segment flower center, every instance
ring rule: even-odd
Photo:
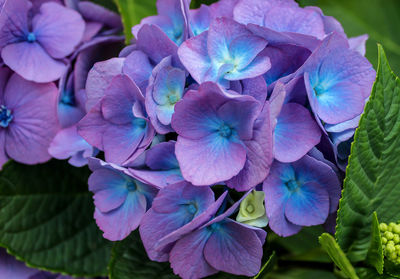
[[[324,84],[320,82],[319,84],[318,82],[318,84],[313,87],[315,88],[313,88],[316,95],[317,96],[319,96],[325,93],[327,89],[327,88],[326,84]]]
[[[189,214],[194,215],[196,214],[198,209],[197,208],[196,204],[195,204],[191,202],[192,203],[190,203],[186,205],[186,209]]]
[[[219,134],[223,137],[227,138],[231,136],[232,135],[232,131],[231,127],[227,126],[229,125],[224,124],[220,126],[219,130]]]
[[[126,186],[128,191],[133,192],[137,190],[137,188],[136,184],[132,181],[128,181]]]
[[[168,95],[168,100],[171,105],[172,105],[178,102],[178,100],[179,100],[177,95],[173,94],[169,94],[171,95]]]
[[[295,191],[296,189],[300,187],[300,185],[298,181],[296,180],[289,180],[289,181],[285,183],[286,187],[291,191]]]
[[[251,214],[252,213],[253,213],[255,209],[253,205],[251,204],[249,204],[248,206],[247,204],[246,211]]]
[[[143,129],[145,128],[147,123],[146,122],[144,119],[140,118],[135,118],[132,122],[133,126],[136,126]]]
[[[0,108],[0,127],[6,128],[12,120],[13,118],[13,114],[12,116],[11,110],[7,109],[4,105],[1,105]]]
[[[26,38],[28,42],[32,43],[36,41],[36,35],[34,33],[30,32],[31,33],[28,33]]]
[[[62,103],[66,105],[73,106],[76,104],[74,95],[72,94],[70,93],[72,92],[67,91],[63,91],[62,94],[60,101]]]

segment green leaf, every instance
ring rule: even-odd
[[[23,165],[13,162],[9,162],[0,173],[0,246],[6,247],[9,252],[32,267],[79,276],[94,276],[106,274],[106,267],[110,254],[111,247],[110,242],[104,240],[93,219],[94,208],[91,194],[87,189],[87,179],[90,172],[85,168],[75,168],[62,161],[52,161],[46,164],[30,166]]]
[[[379,223],[378,218],[376,212],[374,212],[372,218],[373,218],[372,225],[372,230],[371,243],[367,256],[367,262],[377,269],[376,270],[379,274],[383,274],[384,258],[382,244],[381,235],[379,227]]]
[[[149,259],[141,241],[138,231],[134,231],[132,234],[122,241],[115,243],[112,252],[111,260],[109,264],[109,275],[110,279],[132,279],[130,278],[141,279],[155,278],[160,279],[176,279],[180,278],[173,274],[168,262],[164,263],[154,262]]]
[[[275,266],[278,260],[275,252],[272,252],[271,256],[269,258],[265,264],[263,266],[260,271],[254,278],[255,279],[261,279],[265,277],[268,273],[272,271],[272,270]]]
[[[337,279],[333,274],[332,272],[321,270],[314,269],[298,268],[281,268],[267,275],[266,277],[262,278],[263,279]]]
[[[351,279],[357,279],[359,278],[356,273],[353,266],[351,264],[344,253],[341,249],[336,241],[333,236],[327,233],[325,233],[320,236],[319,241],[321,245],[328,254],[332,259],[335,264]]]
[[[124,27],[124,31],[126,39],[126,44],[129,44],[133,36],[131,30],[132,27],[140,22],[143,18],[157,13],[156,4],[156,0],[114,0],[118,8],[119,12],[121,16]]]
[[[385,272],[390,275],[396,278],[400,278],[400,265],[394,263],[388,260],[385,260]]]
[[[391,70],[382,47],[379,44],[379,61],[377,77],[369,100],[360,121],[359,127],[356,131],[351,150],[342,196],[339,205],[336,233],[336,240],[352,261],[360,261],[365,260],[370,244],[372,219],[372,215],[375,210],[382,222],[395,222],[400,219],[400,209],[399,205],[400,195],[399,183],[400,179],[400,81]]]
[[[376,44],[379,43],[384,46],[395,72],[400,73],[400,8],[400,1],[396,0],[333,0],[300,0],[299,2],[303,5],[319,6],[327,15],[334,16],[342,24],[347,35],[351,37],[368,33],[370,38],[367,42],[367,50],[366,55],[369,60],[376,66],[378,62],[378,57],[376,51]]]
[[[357,268],[356,271],[360,279],[394,279],[396,278],[389,275],[385,274],[383,274],[381,275],[377,273],[375,269],[369,268]]]
[[[112,11],[117,12],[118,12],[118,9],[115,3],[111,0],[91,0],[91,2],[93,2],[106,8]]]
[[[200,7],[201,5],[202,4],[209,5],[218,1],[219,0],[192,0],[191,3],[190,8],[192,9],[196,9]]]

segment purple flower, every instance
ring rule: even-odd
[[[187,29],[186,20],[183,11],[185,10],[182,3],[188,0],[157,0],[157,5],[158,15],[147,17],[142,20],[140,24],[137,25],[132,28],[132,32],[135,37],[138,38],[138,33],[144,24],[151,25],[155,25],[159,27],[168,37],[171,40],[179,46],[183,41],[187,39]]]
[[[175,153],[175,141],[171,141],[167,142],[164,142],[157,144],[144,152],[144,164],[140,166],[134,166],[128,170],[136,177],[145,183],[156,186],[162,188],[168,185],[173,184],[184,181],[180,169]]]
[[[152,186],[144,184],[136,179],[132,175],[127,169],[119,167],[113,164],[109,164],[98,159],[89,159],[89,167],[93,172],[89,178],[89,190],[94,193],[94,198],[95,210],[94,217],[99,228],[104,232],[103,236],[112,241],[122,240],[138,227],[147,209],[150,208],[153,199],[157,193],[158,189]]]
[[[78,133],[76,124],[72,126],[61,130],[60,130],[54,138],[50,145],[48,150],[49,154],[53,157],[61,160],[70,158],[68,162],[72,165],[76,167],[80,167],[86,165],[88,162],[88,158],[97,155],[98,151],[85,141]]]
[[[151,75],[154,66],[147,55],[143,52],[138,50],[134,50],[125,57],[112,58],[105,61],[95,63],[92,69],[89,71],[86,84],[86,102],[85,106],[87,111],[90,111],[101,99],[105,94],[105,92],[110,85],[112,79],[118,75],[124,74],[130,77],[140,89],[143,95],[145,94],[149,79]],[[139,67],[136,65],[142,65]]]
[[[300,75],[304,74],[304,79],[310,104],[313,111],[319,119],[328,124],[336,124],[350,120],[361,114],[364,108],[365,100],[369,96],[375,77],[375,72],[368,60],[355,51],[349,49],[346,39],[335,33],[333,33],[324,39],[316,51],[312,54],[301,68],[297,71],[296,75]]]
[[[263,177],[259,182],[253,185],[235,185],[243,191],[242,187],[253,187],[262,181],[268,173],[269,168],[268,159],[271,147],[271,142],[269,137],[270,129],[269,112],[267,108],[260,123],[256,123],[263,106],[251,96],[226,93],[216,84],[209,82],[200,85],[198,91],[189,90],[184,97],[175,107],[175,112],[172,118],[172,126],[179,136],[176,145],[176,153],[184,179],[195,185],[210,185],[231,179],[244,169],[247,161],[251,161],[246,167],[257,167],[257,177]],[[250,142],[255,138],[254,146],[247,146],[246,142]],[[256,129],[261,129],[262,133],[258,137]],[[254,156],[247,160],[248,155]],[[246,169],[247,173],[254,171]],[[263,163],[256,164],[257,160]],[[264,157],[266,151],[268,155]]]
[[[161,61],[154,69],[150,78],[146,93],[146,109],[152,123],[157,132],[161,134],[165,134],[173,131],[171,124],[171,120],[175,105],[182,97],[184,93],[186,77],[185,71],[171,66],[171,56],[168,56]]]
[[[112,36],[93,39],[89,42],[84,44],[74,53],[73,58],[67,70],[61,78],[59,82],[59,91],[58,118],[62,128],[54,139],[50,147],[49,152],[54,158],[61,159],[66,159],[70,157],[69,163],[75,166],[79,167],[87,164],[87,158],[97,154],[97,150],[90,145],[78,134],[76,125],[86,114],[85,103],[86,99],[85,90],[85,85],[87,76],[90,69],[96,61],[116,55],[121,43],[122,37]]]
[[[82,41],[87,42],[91,40],[94,36],[104,34],[116,33],[116,31],[120,31],[122,28],[122,24],[120,16],[116,13],[109,10],[101,6],[89,1],[69,0],[65,0],[65,5],[69,8],[73,9],[80,13],[85,21],[85,30]]]
[[[221,204],[221,200],[213,206],[215,201],[213,191],[208,187],[196,187],[187,182],[180,182],[180,183],[169,185],[160,190],[153,202],[152,207],[145,215],[140,225],[140,234],[149,258],[156,261],[167,261],[169,253],[172,247],[171,243],[159,246],[158,242],[166,236],[184,226],[195,219],[196,223],[202,220],[199,225],[208,221],[215,212],[208,213],[210,207],[218,209]]]
[[[317,123],[314,118],[306,108],[299,104],[295,103],[283,103],[286,96],[286,92],[283,84],[277,83],[270,99],[271,107],[273,111],[272,117],[274,132],[274,156],[278,161],[287,163],[297,161],[310,151],[315,146],[320,142],[321,135],[321,131]]]
[[[300,8],[296,2],[291,0],[240,0],[234,9],[234,19],[238,22],[244,24],[253,24],[261,26],[280,32],[287,32],[296,33],[313,36],[321,39],[325,36],[324,23],[320,13],[312,8]]]
[[[207,81],[212,81],[221,83],[224,87],[229,87],[229,81],[239,80],[256,77],[263,74],[270,69],[270,63],[269,58],[262,53],[267,44],[266,40],[252,34],[245,26],[227,18],[217,18],[212,22],[208,31],[203,33],[184,42],[180,47],[178,51],[179,58],[194,79],[199,83]]]
[[[2,166],[10,158],[25,164],[32,164],[43,163],[51,158],[47,150],[53,138],[59,129],[57,118],[56,106],[57,102],[57,88],[53,83],[39,84],[25,80],[15,73],[13,74],[6,68],[1,68],[0,73],[0,166]]]
[[[127,75],[118,75],[112,79],[110,86],[106,90],[105,94],[101,99],[79,123],[78,128],[79,134],[90,144],[104,151],[106,160],[111,163],[122,164],[126,163],[141,154],[151,143],[155,133],[153,128],[146,114],[144,107],[144,97],[134,82]]]
[[[263,252],[262,247],[265,241],[266,233],[264,230],[239,223],[227,217],[233,214],[237,207],[239,206],[240,200],[224,213],[215,217],[203,225],[197,225],[197,229],[189,231],[183,227],[174,232],[179,238],[174,245],[169,255],[169,260],[175,273],[185,279],[194,278],[202,278],[216,273],[222,271],[238,275],[253,276],[257,274],[261,266],[261,260]],[[197,222],[194,220],[187,224],[186,228]]]
[[[16,0],[12,1],[7,1],[4,6],[0,18],[0,25],[2,26],[0,40],[1,56],[5,64],[24,78],[36,82],[49,82],[59,79],[66,69],[66,64],[61,60],[71,54],[75,48],[81,41],[85,27],[85,24],[81,16],[73,10],[66,8],[59,4],[52,2],[43,3],[33,17],[29,16],[32,6],[31,2],[24,0]]]
[[[286,164],[274,161],[269,175],[262,186],[265,193],[265,205],[270,227],[277,234],[285,237],[295,234],[300,231],[303,226],[310,226],[322,224],[325,222],[329,214],[337,210],[341,189],[337,175],[330,166],[322,162],[307,155],[295,162]]]

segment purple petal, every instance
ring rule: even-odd
[[[243,91],[242,94],[251,96],[261,103],[263,103],[266,101],[268,93],[267,84],[265,80],[262,76],[254,78],[246,79],[245,79],[241,81],[243,87]]]
[[[210,134],[217,129],[218,129],[221,124],[221,120],[217,116],[217,109],[229,99],[216,84],[208,82],[202,84],[197,91],[191,90],[186,93],[184,98],[175,105],[175,112],[172,117],[172,127],[179,135],[193,139],[199,139]]]
[[[142,51],[149,56],[152,61],[156,64],[160,63],[163,58],[171,55],[176,66],[181,65],[177,56],[177,52],[178,48],[176,44],[168,38],[168,36],[158,27],[154,25],[148,25],[146,24],[139,30],[137,38],[137,45],[138,49]]]
[[[349,43],[350,49],[354,50],[358,52],[362,55],[365,56],[366,52],[366,41],[368,40],[369,36],[366,34],[363,35],[351,38],[349,38]]]
[[[35,16],[32,21],[32,27],[37,39],[43,48],[54,58],[63,58],[71,54],[74,49],[82,39],[85,27],[85,23],[79,13],[71,9],[66,8],[56,3],[49,2],[41,5],[40,9],[40,13]]]
[[[122,69],[123,73],[130,77],[136,84],[141,90],[143,94],[146,92],[146,88],[153,69],[153,66],[149,60],[149,58],[146,54],[141,51],[134,51],[127,56]]]
[[[141,93],[139,88],[134,84],[130,78],[124,75],[118,75],[113,78],[111,84],[106,90],[106,94],[101,101],[102,111],[103,117],[108,121],[114,124],[125,124],[132,121],[133,117],[132,108],[136,101],[144,102],[144,98]]]
[[[211,61],[208,55],[207,48],[207,42],[208,32],[204,32],[197,36],[187,40],[179,47],[178,52],[179,57],[185,67],[189,72],[193,78],[199,83],[201,83],[207,80],[207,76],[210,70],[211,66]]]
[[[299,174],[304,181],[316,181],[321,185],[328,191],[330,200],[330,207],[329,211],[330,213],[334,212],[337,208],[339,201],[341,193],[341,188],[339,180],[337,175],[334,171],[330,166],[323,162],[306,155],[300,160],[292,164],[297,169]]]
[[[129,192],[126,185],[129,178],[122,175],[113,170],[107,169],[101,169],[93,172],[89,178],[88,185],[89,183],[89,189],[94,192],[94,203],[96,207],[100,212],[105,213],[109,212],[121,206],[125,201],[127,197]]]
[[[78,134],[77,127],[76,125],[66,128],[59,131],[51,143],[49,149],[49,154],[53,157],[61,160],[76,156],[77,154],[82,153],[82,158],[73,164],[74,166],[79,167],[87,164],[87,158],[85,158],[85,154],[88,157],[93,155],[94,152],[92,147]]]
[[[182,174],[185,180],[189,181],[195,185],[211,185],[211,184],[227,180],[238,174],[244,166],[246,159],[246,150],[242,143],[238,142],[232,142],[218,135],[210,135],[198,140],[191,140],[179,136],[176,146],[176,153],[181,169]]]
[[[88,143],[97,148],[104,151],[103,140],[102,135],[106,131],[107,127],[107,123],[102,116],[101,111],[101,104],[97,103],[79,123],[77,124],[78,132]]]
[[[306,109],[300,105],[294,103],[290,103],[284,105],[277,119],[277,124],[274,131],[274,153],[276,159],[282,162],[293,162],[300,159],[316,145],[320,142],[321,132],[318,125],[307,109]]]
[[[264,26],[273,30],[281,32],[287,32],[298,33],[312,36],[316,37],[320,39],[324,38],[325,34],[323,21],[319,13],[312,9],[293,7],[275,6],[268,12],[264,19]]]
[[[288,198],[289,200],[290,193],[286,186],[282,184],[280,177],[286,170],[284,165],[276,161],[272,165],[271,171],[269,175],[263,184],[263,190],[265,193],[265,206],[267,215],[269,219],[269,225],[272,230],[279,235],[284,237],[292,235],[297,233],[301,230],[301,226],[298,226],[288,221],[285,215],[285,208]]]
[[[208,264],[203,254],[204,248],[210,236],[211,232],[205,229],[194,232],[184,237],[177,242],[174,246],[170,254],[170,262],[174,273],[185,279],[197,278],[201,278],[217,273],[218,271]]]
[[[10,79],[5,90],[4,99],[6,107],[12,111],[13,119],[8,128],[5,145],[8,156],[19,162],[27,164],[33,164],[45,162],[51,158],[47,150],[53,138],[59,129],[59,125],[57,121],[57,113],[56,109],[57,99],[57,89],[53,83],[39,84],[27,81],[16,74],[14,74]]]
[[[255,101],[255,99],[249,96],[247,98],[243,96],[244,97],[239,99],[228,101],[218,109],[217,113],[218,117],[222,120],[232,128],[236,130],[241,140],[250,140],[253,136],[253,127],[254,123],[260,112],[262,107],[261,107],[259,102]]]
[[[109,125],[104,132],[103,138],[103,142],[106,161],[118,164],[121,164],[127,161],[130,157],[134,155],[138,148],[145,135],[145,127],[143,128],[140,126],[129,123],[124,125]]]
[[[255,121],[253,135],[252,139],[244,142],[246,147],[247,157],[244,167],[239,173],[239,174],[226,182],[228,186],[239,191],[246,191],[263,182],[269,172],[273,160],[272,143],[272,130],[270,122],[269,104],[266,103],[258,119]]]
[[[86,91],[87,97],[86,106],[86,110],[89,111],[96,105],[105,94],[105,91],[108,87],[112,79],[119,74],[122,74],[122,69],[124,64],[125,58],[111,58],[111,59],[94,64],[93,68],[89,71],[86,84]]]
[[[145,162],[151,169],[158,170],[168,170],[172,168],[179,168],[179,164],[176,158],[175,153],[175,141],[170,141],[168,142],[163,142],[156,145],[149,150],[148,150],[146,154],[146,158]]]
[[[134,230],[138,227],[146,211],[147,204],[146,199],[144,195],[138,193],[134,193],[130,192],[126,198],[125,202],[119,207],[107,213],[103,213],[96,208],[94,215],[96,222],[100,229],[104,232],[103,237],[109,240],[114,241],[122,240],[130,234]]]
[[[262,248],[262,244],[256,233],[251,229],[228,219],[226,221],[219,224],[219,228],[215,230],[209,238],[204,248],[204,256],[207,262],[213,267],[218,270],[238,275],[253,276],[257,274],[261,266],[261,260],[263,252]]]
[[[156,249],[157,242],[165,236],[180,228],[191,221],[195,215],[198,215],[205,211],[214,201],[214,195],[211,189],[207,187],[196,187],[191,185],[186,182],[171,185],[161,190],[153,202],[152,208],[144,217],[140,227],[141,236],[147,252],[150,257],[159,261],[163,261],[168,259],[168,254],[172,247],[170,244],[165,246],[161,249]],[[185,204],[195,204],[197,211],[194,215],[185,208]]]
[[[26,79],[37,82],[48,82],[56,80],[60,78],[66,69],[68,67],[64,64],[65,63],[52,59],[38,43],[22,42],[5,46],[0,53],[5,64],[20,75]]]
[[[324,223],[328,216],[329,210],[329,197],[328,192],[317,183],[313,182],[309,182],[302,185],[298,191],[293,192],[287,201],[285,208],[285,215],[289,221],[296,225],[305,226],[309,226],[318,225]]]
[[[210,219],[215,215],[225,199],[227,194],[227,190],[223,194],[202,213],[196,217],[190,222],[184,226],[178,229],[167,235],[161,239],[157,242],[156,247],[160,250],[169,245],[180,239],[184,236],[203,226],[206,226]]]
[[[122,24],[120,16],[116,13],[109,10],[101,6],[96,4],[89,1],[80,1],[78,4],[79,10],[82,15],[86,20],[95,22],[98,21],[110,27],[115,28],[122,28]]]

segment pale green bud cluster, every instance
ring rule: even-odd
[[[268,219],[266,215],[266,209],[265,211],[264,201],[265,195],[263,191],[252,191],[241,203],[239,212],[236,219],[239,222],[249,225],[257,227],[265,227],[268,223]]]
[[[379,227],[381,234],[382,244],[384,252],[384,255],[391,261],[396,264],[400,264],[400,224],[397,224],[392,222],[387,225],[386,223],[380,223]]]

